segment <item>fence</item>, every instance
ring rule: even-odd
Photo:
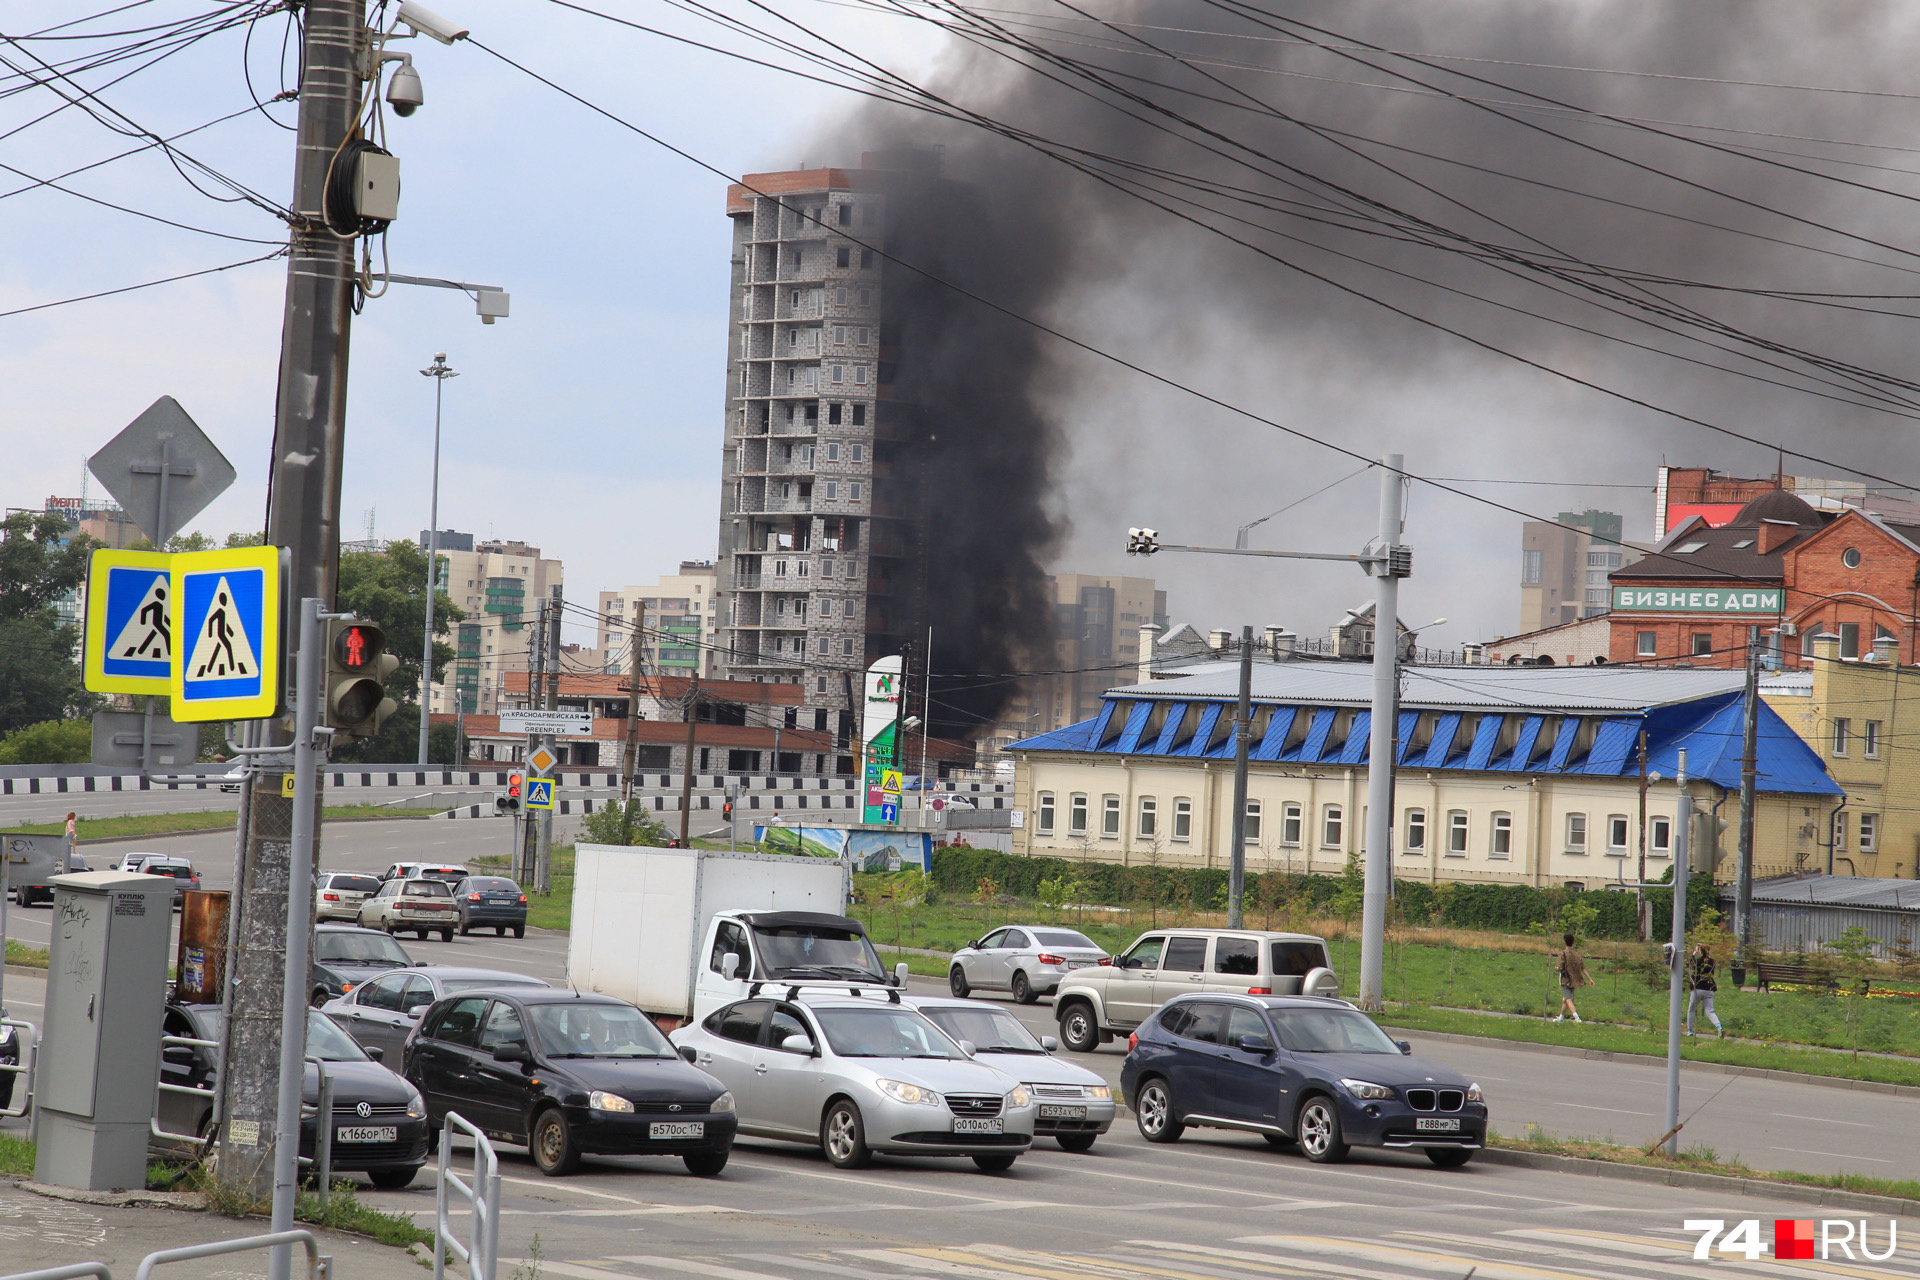
[[[306,1230],[286,1231],[158,1251],[143,1258],[136,1271],[136,1280],[149,1280],[156,1267],[178,1262],[298,1244],[307,1252],[307,1280],[332,1280],[332,1258],[319,1254],[316,1237]],[[0,1280],[82,1280],[86,1278],[113,1280],[111,1271],[105,1263],[87,1262],[8,1275]]]
[[[470,1280],[495,1280],[498,1250],[500,1178],[497,1156],[485,1135],[456,1112],[449,1111],[445,1117],[439,1140],[433,1276],[437,1280],[444,1280],[447,1252],[452,1251],[468,1268]],[[452,1136],[456,1127],[474,1139],[474,1164],[470,1182],[463,1181],[451,1168]],[[467,1243],[460,1242],[448,1226],[449,1190],[459,1194],[470,1207]]]

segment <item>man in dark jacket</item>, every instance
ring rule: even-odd
[[[1576,1022],[1582,1022],[1574,1002],[1575,993],[1579,987],[1595,985],[1595,981],[1574,949],[1575,935],[1569,931],[1563,935],[1564,946],[1555,961],[1562,998],[1561,1013],[1551,1020],[1558,1022],[1570,1018]]]

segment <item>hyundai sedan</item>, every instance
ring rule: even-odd
[[[1181,996],[1163,1006],[1132,1035],[1121,1078],[1124,1096],[1131,1102],[1141,1134],[1150,1142],[1175,1142],[1189,1125],[1259,1132],[1275,1147],[1297,1146],[1314,1163],[1344,1161],[1353,1145],[1423,1150],[1432,1163],[1445,1169],[1464,1165],[1485,1142],[1488,1110],[1479,1084],[1443,1066],[1411,1055],[1411,1045],[1390,1039],[1373,1021],[1344,1001],[1319,997]]]

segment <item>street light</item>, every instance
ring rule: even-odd
[[[437,584],[437,508],[442,402],[445,380],[459,375],[447,365],[445,352],[435,352],[433,365],[419,372],[436,380],[433,458],[427,555],[425,618],[418,743],[418,762],[423,767],[429,764],[430,703],[432,682],[432,662],[434,639],[434,609]]]

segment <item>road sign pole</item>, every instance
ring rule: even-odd
[[[1391,454],[1384,456],[1381,483],[1376,574],[1376,599],[1373,620],[1374,652],[1364,856],[1360,1007],[1373,1012],[1383,1008],[1386,906],[1392,890],[1391,838],[1394,827],[1394,776],[1399,683],[1398,584],[1403,567],[1393,553],[1400,544],[1404,514],[1403,455]]]
[[[559,661],[563,603],[562,588],[558,583],[550,587],[546,635],[547,653],[543,707],[550,712],[557,709],[561,671]],[[554,810],[550,807],[543,811],[540,821],[536,848],[534,881],[538,894],[551,893],[551,854]],[[544,736],[543,743],[550,755],[557,757],[555,736],[550,729]],[[552,771],[557,778],[558,770],[556,765]]]
[[[1691,851],[1690,846],[1693,808],[1688,786],[1686,749],[1682,748],[1679,753],[1676,775],[1677,805],[1672,843],[1672,875],[1673,897],[1670,942],[1672,953],[1670,979],[1666,1086],[1666,1153],[1670,1158],[1678,1154],[1681,1043],[1687,961],[1686,952],[1687,898]]]

